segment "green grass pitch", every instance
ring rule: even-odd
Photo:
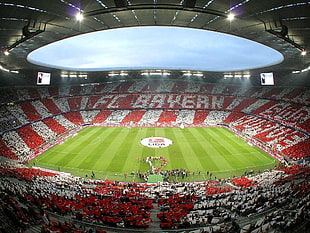
[[[139,171],[144,172],[150,169],[149,164],[145,162],[146,157],[151,156],[164,156],[167,160],[167,165],[161,170],[168,170],[186,168],[191,172],[189,176],[184,178],[176,177],[175,181],[198,181],[210,179],[207,171],[213,174],[212,178],[224,178],[241,175],[246,171],[254,170],[255,171],[272,168],[279,162],[265,152],[254,146],[250,146],[246,141],[236,136],[226,128],[214,127],[172,128],[152,127],[147,128],[139,127],[89,127],[83,129],[75,136],[68,139],[63,143],[55,146],[33,160],[29,162],[30,167],[34,165],[44,168],[66,172],[83,177],[91,175],[92,171],[96,174],[96,179],[106,179],[124,181],[143,182],[137,175],[131,175],[131,171]],[[144,146],[140,143],[141,139],[152,136],[170,138],[173,142],[172,146],[163,148],[151,148]],[[128,174],[125,178],[124,174]]]

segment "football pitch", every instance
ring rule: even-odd
[[[150,156],[155,157],[164,157],[167,162],[161,171],[177,169],[188,169],[189,175],[185,177],[174,177],[174,181],[199,181],[217,178],[224,178],[242,175],[244,172],[248,172],[252,170],[255,172],[272,168],[279,162],[268,154],[255,146],[252,146],[242,139],[236,136],[226,128],[216,127],[194,127],[190,128],[156,127],[87,127],[82,130],[62,143],[51,148],[33,160],[29,162],[29,166],[35,166],[58,171],[71,173],[73,175],[84,177],[90,177],[93,172],[96,179],[103,179],[134,182],[145,182],[137,175],[137,171],[143,173],[151,169],[150,165],[146,162],[146,158]],[[149,137],[162,137],[172,140],[172,145],[165,147],[152,148],[141,144],[141,140]],[[155,166],[159,166],[162,161],[154,161]]]

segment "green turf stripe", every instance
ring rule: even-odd
[[[114,140],[111,145],[111,148],[114,148],[114,155],[112,159],[107,164],[107,168],[109,171],[118,172],[122,172],[123,174],[123,168],[128,156],[128,152],[130,145],[131,147],[132,142],[131,140],[127,141],[129,132],[127,128],[123,128],[119,131],[117,136],[117,140]],[[130,139],[130,134],[129,137]]]
[[[91,137],[92,140],[80,141],[80,143],[83,148],[84,149],[77,152],[77,157],[73,160],[71,160],[71,163],[80,168],[85,168],[91,170],[97,170],[96,165],[100,163],[101,161],[101,156],[104,150],[106,150],[106,149],[109,144],[108,139],[110,136],[114,131],[113,129],[106,128],[102,128],[101,133],[97,135],[96,136],[95,138]]]
[[[95,166],[101,162],[102,156],[101,156],[109,145],[109,139],[115,130],[107,128],[103,128],[103,130],[101,130],[100,134],[96,134],[95,137],[91,137],[86,140],[83,142],[81,142],[81,146],[84,148],[76,153],[79,155],[73,160],[70,162],[77,165],[74,165],[80,168],[86,168],[90,170],[97,170],[99,169]]]
[[[186,135],[186,138],[190,138],[189,139],[187,142],[190,147],[195,154],[200,164],[201,170],[197,168],[197,170],[201,171],[209,171],[212,166],[213,169],[217,167],[213,160],[209,159],[209,157],[206,152],[206,143],[202,143],[206,140],[205,139],[202,134],[200,134],[196,133],[193,129],[188,130],[187,127],[184,131]],[[196,130],[198,130],[197,127]],[[204,132],[202,131],[201,131],[202,133]]]
[[[112,128],[101,128],[103,129],[100,135],[97,135],[96,139],[92,142],[90,142],[92,143],[84,146],[89,149],[88,153],[90,158],[89,160],[85,159],[82,159],[82,162],[80,162],[79,166],[86,167],[89,169],[97,171],[103,170],[103,165],[106,164],[106,159],[109,159],[108,158],[105,154],[105,152],[108,148],[111,142],[111,137],[116,136],[115,130]],[[81,153],[79,155],[83,156]]]
[[[208,167],[208,171],[217,171],[223,169],[231,169],[231,165],[227,162],[223,156],[223,152],[220,147],[217,146],[217,140],[210,133],[210,132],[209,128],[195,128],[194,130],[201,136],[197,137],[201,140],[200,141],[204,142],[204,147],[208,158],[206,162],[209,166]]]
[[[213,131],[209,132],[212,137],[220,144],[217,146],[221,152],[221,154],[230,165],[231,168],[236,167],[243,167],[247,165],[251,161],[243,155],[242,151],[238,150],[236,150],[232,142],[230,141],[231,137],[231,132],[226,130],[225,128],[214,128],[214,133]],[[249,151],[244,151],[247,152]]]
[[[123,169],[122,167],[123,172],[130,173],[131,171],[135,171],[135,172],[139,170],[141,165],[144,161],[142,158],[142,155],[143,147],[140,143],[141,139],[145,137],[145,132],[142,131],[137,128],[136,128],[129,129],[130,133],[128,135],[126,140],[130,143],[127,149],[127,154],[128,154],[126,162],[124,164]]]
[[[79,134],[85,132],[84,131],[83,129],[82,131],[80,131],[78,135],[73,138],[75,139],[70,139],[66,141],[62,145],[58,145],[53,148],[55,150],[48,150],[47,152],[53,151],[52,152],[54,153],[52,155],[48,157],[50,159],[46,159],[45,154],[44,152],[44,158],[39,162],[50,164],[50,163],[54,164],[59,168],[63,168],[61,169],[62,171],[64,167],[66,169],[69,167],[77,167],[76,161],[81,161],[80,155],[76,152],[77,148],[73,146],[72,142],[75,142],[74,145],[79,145],[80,139],[83,134]],[[98,129],[97,130],[93,130],[91,131],[93,132],[88,135],[93,135],[97,132],[101,133],[103,131]],[[71,149],[71,154],[65,150],[63,150],[67,148],[67,144]],[[89,131],[88,127],[86,130]],[[83,147],[83,145],[80,146]]]
[[[121,161],[121,157],[127,155],[118,155],[120,154],[116,151],[121,145],[120,141],[121,142],[126,135],[127,134],[124,134],[120,133],[120,129],[117,129],[113,128],[113,131],[107,136],[109,137],[105,137],[103,145],[105,145],[104,146],[100,152],[97,166],[99,166],[101,170],[111,171],[115,171],[115,167],[112,166],[118,166],[118,162]]]
[[[121,133],[127,136],[123,138],[123,141],[119,141],[120,145],[118,145],[119,149],[117,151],[118,154],[121,155],[119,163],[117,165],[119,170],[123,172],[123,173],[127,173],[131,171],[131,170],[135,170],[134,171],[138,169],[138,164],[137,157],[142,157],[140,156],[142,149],[139,144],[139,138],[138,140],[139,135],[137,135],[136,131],[128,128],[124,128]]]
[[[149,156],[155,156],[155,149],[153,148],[143,147],[142,156],[144,159]],[[155,128],[151,127],[153,128],[146,128],[145,131],[145,137],[149,137],[156,136],[155,133]]]
[[[155,152],[156,151],[152,148],[149,148],[144,146],[140,144],[140,148],[139,146],[140,152],[140,158],[139,169],[141,172],[145,172],[150,169],[149,165],[145,162],[147,156],[154,156]],[[139,128],[139,141],[144,138],[150,137],[150,136],[155,134],[155,132],[154,128]]]
[[[272,157],[268,155],[269,159],[265,156],[263,151],[259,149],[258,151],[256,147],[253,148],[246,143],[248,142],[246,142],[241,139],[238,140],[238,138],[232,135],[233,133],[224,128],[222,128],[217,130],[216,138],[217,137],[222,137],[226,139],[221,141],[223,142],[224,148],[230,148],[229,150],[233,156],[231,159],[233,161],[238,161],[240,165],[240,167],[255,166],[259,165],[268,164],[273,161]]]
[[[54,163],[61,166],[73,166],[77,165],[75,161],[80,161],[81,158],[80,153],[84,153],[84,157],[88,156],[87,150],[88,152],[89,148],[89,144],[98,139],[96,139],[102,132],[102,130],[94,128],[95,129],[90,129],[86,128],[78,133],[74,138],[71,138],[66,141],[65,144],[59,145],[57,147],[57,153],[55,157],[54,158]],[[62,150],[63,147],[66,147],[65,151]],[[82,141],[83,143],[80,142]]]
[[[174,128],[174,130],[169,129],[171,128],[166,128],[165,132],[165,136],[173,141],[173,143],[170,147],[166,148],[168,149],[168,155],[167,162],[168,160],[167,169],[170,169],[168,170],[179,168],[177,169],[184,168],[191,169],[191,164],[188,163],[188,161],[187,157],[189,156],[188,151],[188,147],[186,147],[184,143],[180,143],[180,141],[183,137],[178,128]]]

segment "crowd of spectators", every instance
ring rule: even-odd
[[[147,228],[152,221],[150,214],[155,209],[159,209],[157,215],[162,229],[200,228],[201,231],[224,232],[267,232],[272,229],[281,232],[291,232],[309,225],[309,210],[310,206],[309,165],[296,165],[264,172],[254,176],[246,176],[225,180],[217,180],[195,183],[168,183],[176,177],[182,178],[190,174],[185,170],[160,171],[165,182],[152,185],[91,180],[58,173],[28,169],[18,162],[1,161],[0,166],[0,203],[1,224],[4,230],[13,232],[23,231],[35,223],[42,225],[42,232],[57,231],[86,232],[85,228],[78,227],[73,221],[79,221],[113,227]],[[19,161],[26,161],[51,143],[65,138],[85,124],[156,126],[164,125],[209,126],[225,126],[264,149],[281,157],[295,161],[309,158],[310,145],[309,126],[310,118],[309,109],[310,91],[302,88],[277,88],[257,87],[243,88],[196,83],[188,83],[173,80],[152,82],[143,81],[119,83],[115,82],[103,85],[79,87],[53,87],[0,89],[0,155]],[[165,98],[160,93],[172,92],[215,95],[224,94],[223,101],[215,96],[213,104],[217,110],[213,109],[131,109],[132,103],[130,99],[122,102],[130,107],[125,110],[92,109],[96,102],[105,94],[117,94],[118,92],[133,93],[131,98],[135,99],[140,93],[159,93],[157,98],[152,100],[149,105],[163,106]],[[57,214],[61,220],[56,222],[48,219],[48,212]],[[244,219],[248,220],[252,216],[259,216],[246,224],[242,223]],[[70,221],[65,223],[60,217],[69,217]],[[148,174],[141,173],[141,178],[147,180]]]
[[[46,230],[68,227],[81,232],[86,232],[76,225],[84,222],[95,226],[123,228],[148,228],[153,221],[159,221],[161,229],[186,229],[199,228],[206,231],[211,229],[215,232],[240,232],[272,231],[283,232],[305,232],[309,226],[310,192],[310,185],[308,181],[310,170],[308,164],[285,167],[280,167],[271,171],[266,171],[257,175],[223,180],[211,180],[203,182],[184,182],[176,183],[160,182],[156,184],[118,182],[109,181],[93,180],[77,177],[62,173],[42,170],[35,168],[27,168],[23,165],[16,162],[3,160],[0,164],[0,173],[2,177],[0,184],[1,206],[0,210],[5,229],[24,230],[38,223]],[[58,215],[58,221],[54,221],[49,218],[49,213]],[[151,218],[151,212],[155,210],[157,220]],[[63,223],[68,220],[67,224]]]
[[[0,117],[1,115],[0,122],[0,132],[13,129],[18,126],[21,125],[21,122],[9,111],[5,105],[1,105],[3,106],[0,106]]]
[[[310,120],[308,102],[309,99],[307,90],[300,89],[284,88],[278,88],[281,91],[275,91],[277,88],[258,87],[243,88],[196,83],[184,83],[180,81],[172,80],[167,80],[167,82],[158,81],[153,83],[131,81],[129,86],[127,82],[119,83],[111,83],[99,86],[69,87],[62,87],[58,88],[48,87],[7,89],[7,92],[15,96],[15,100],[11,102],[5,102],[5,93],[1,109],[2,115],[0,127],[1,132],[23,126],[23,125],[36,120],[42,120],[46,118],[53,117],[57,114],[61,114],[73,111],[94,110],[98,108],[97,103],[101,97],[108,98],[102,102],[107,102],[109,98],[114,96],[110,93],[119,94],[113,90],[121,90],[128,93],[142,93],[151,86],[152,92],[158,92],[163,94],[149,94],[153,97],[145,103],[151,109],[153,105],[158,107],[163,106],[167,107],[167,100],[168,96],[164,96],[171,90],[171,86],[177,87],[179,86],[186,87],[184,93],[193,93],[193,96],[186,96],[190,99],[195,97],[195,94],[205,94],[212,102],[209,107],[224,111],[242,112],[249,114],[254,114],[300,130],[308,131],[308,126]],[[118,102],[123,103],[123,107],[130,108],[134,107],[134,101],[138,98],[139,94],[128,94],[127,98],[116,98]],[[192,113],[186,112],[191,115],[184,120],[185,116],[175,120],[176,123],[183,121],[189,124],[198,120],[193,117]],[[202,121],[215,122],[220,122],[224,119],[213,118],[211,114],[210,119],[203,118]],[[148,121],[142,118],[141,125]],[[102,105],[101,103],[100,107],[108,107],[108,104]],[[175,91],[181,95],[183,91],[179,92],[177,88]],[[274,111],[268,112],[269,108],[273,108]],[[294,114],[287,114],[288,109]],[[200,111],[193,108],[191,111]],[[291,96],[294,99],[287,99]],[[219,98],[219,94],[224,96]],[[92,90],[98,90],[96,93]]]
[[[230,112],[225,111],[221,111],[213,110],[215,111],[210,111],[210,112],[206,118],[204,122],[207,125],[218,125],[223,124],[223,121],[227,118],[230,113]]]
[[[63,86],[58,88],[52,87],[39,87],[35,88],[31,87],[15,88],[0,88],[0,103],[8,103],[23,100],[41,98],[76,95],[84,95],[108,93],[112,93],[122,91],[122,92],[137,93],[146,91],[163,92],[169,92],[171,91],[189,93],[197,93],[220,94],[239,96],[244,96],[262,98],[269,98],[287,100],[292,100],[303,103],[309,103],[310,96],[309,92],[306,88],[278,87],[253,87],[249,86],[245,87],[217,84],[195,81],[189,82],[186,80],[159,80],[155,82],[152,82],[148,80],[129,80],[125,82],[120,82],[116,81],[111,83],[105,83],[98,85],[77,86],[73,87],[67,86]]]

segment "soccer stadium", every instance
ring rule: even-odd
[[[306,1],[202,0],[61,0],[39,1],[4,0],[0,2],[0,114],[0,204],[0,233],[48,233],[52,232],[93,233],[125,232],[244,233],[309,233],[310,221],[310,67],[309,48],[310,3]]]

